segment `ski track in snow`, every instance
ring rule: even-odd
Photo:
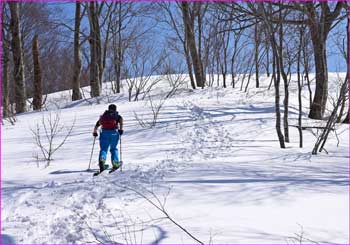
[[[272,90],[262,93],[251,91],[247,94],[236,91],[209,88],[202,91],[190,92],[183,97],[178,95],[168,101],[161,112],[159,125],[152,129],[142,129],[133,118],[133,110],[143,114],[141,103],[120,102],[119,106],[126,121],[126,133],[123,139],[124,170],[110,175],[104,173],[94,179],[91,172],[69,169],[70,165],[65,163],[70,153],[64,152],[57,156],[62,167],[54,160],[48,169],[37,168],[33,163],[25,165],[23,183],[11,165],[16,157],[10,149],[19,142],[12,126],[5,126],[3,144],[7,144],[3,160],[2,219],[2,233],[11,238],[17,243],[85,243],[89,242],[114,243],[172,243],[176,242],[193,243],[188,237],[167,221],[141,197],[128,188],[134,189],[152,198],[148,190],[153,190],[161,199],[170,190],[166,207],[182,225],[206,242],[212,237],[214,243],[270,242],[295,243],[295,234],[303,227],[306,238],[319,242],[347,243],[348,234],[348,128],[342,127],[341,144],[337,149],[335,136],[330,139],[329,155],[311,156],[310,152],[315,139],[309,131],[304,131],[305,147],[298,149],[298,133],[290,128],[292,143],[284,150],[279,149],[274,130],[274,112]],[[105,109],[99,105],[93,113],[82,110],[82,118],[90,122],[89,126],[76,133],[77,137],[89,131],[99,113]],[[29,153],[33,147],[25,140],[24,151]],[[295,120],[297,111],[291,108],[291,121]],[[26,115],[31,120],[41,114]],[[27,125],[20,121],[21,129],[26,129]],[[83,141],[76,140],[74,144],[78,147]],[[98,144],[96,144],[95,159],[98,153]],[[86,163],[75,167],[85,168]],[[32,178],[30,173],[39,171]],[[31,159],[28,153],[25,159]]]

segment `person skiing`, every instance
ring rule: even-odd
[[[99,140],[100,142],[99,165],[100,171],[94,174],[97,175],[105,170],[105,163],[106,161],[108,148],[110,148],[112,167],[112,172],[119,168],[122,165],[119,161],[117,147],[116,149],[120,137],[123,133],[123,119],[116,110],[117,108],[115,104],[110,104],[105,112],[101,115],[99,119],[96,123],[93,132],[93,136],[96,137],[98,136],[97,129],[101,126],[100,136]]]

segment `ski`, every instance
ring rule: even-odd
[[[108,169],[109,169],[109,165],[108,164],[104,164],[104,170],[102,172],[100,171],[94,173],[93,176],[97,176],[103,172],[104,171]]]
[[[120,162],[120,166],[117,168],[113,168],[109,171],[109,175],[110,174],[121,168],[123,164],[123,162]]]
[[[93,177],[97,176],[103,172],[102,170],[102,172],[98,171],[99,172],[95,172],[93,175]]]
[[[123,164],[124,163],[120,162],[120,166],[119,167],[114,169],[113,167],[109,172],[109,174],[110,174],[121,168]],[[104,171],[108,169],[108,168],[109,167],[105,168],[105,170],[101,172],[99,171],[98,171],[94,173],[93,174],[94,177],[99,175],[104,172]]]

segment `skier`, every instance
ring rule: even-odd
[[[100,133],[100,146],[99,161],[99,165],[100,171],[94,174],[97,175],[105,170],[105,163],[106,161],[108,148],[110,148],[111,155],[112,169],[111,171],[114,171],[122,165],[119,161],[117,147],[116,149],[120,137],[123,133],[123,119],[116,110],[117,108],[115,104],[110,104],[105,112],[101,115],[94,128],[93,132],[93,136],[96,137],[98,136],[97,130],[100,125],[102,129]]]

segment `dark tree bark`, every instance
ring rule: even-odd
[[[116,75],[116,93],[120,93],[121,73],[121,68],[123,61],[123,55],[122,36],[122,27],[123,23],[122,10],[122,3],[118,1],[118,8],[117,13],[118,17],[117,32],[117,40],[113,39],[114,41],[114,51],[113,49],[114,55],[114,68]]]
[[[320,153],[324,148],[324,146],[328,138],[330,131],[335,128],[334,127],[336,122],[337,117],[337,113],[341,104],[342,97],[343,98],[348,92],[349,90],[348,77],[347,75],[344,82],[342,85],[339,96],[336,102],[332,112],[327,121],[327,122],[326,126],[321,134],[318,138],[312,151],[312,155],[316,155],[318,150]]]
[[[281,121],[280,102],[280,93],[279,89],[281,77],[280,72],[279,62],[276,60],[278,59],[277,54],[277,49],[275,46],[273,53],[273,74],[274,78],[275,96],[275,103],[276,121],[276,125],[275,125],[280,145],[281,148],[285,148],[285,143],[284,137],[282,133],[281,126]]]
[[[349,85],[350,83],[350,32],[350,7],[348,4],[347,6],[347,41],[347,81]],[[350,122],[350,117],[349,119],[350,113],[350,107],[349,105],[348,111],[346,117],[343,121],[343,123],[345,123],[349,124]]]
[[[32,52],[33,56],[34,76],[33,83],[34,87],[33,94],[33,110],[41,110],[42,106],[42,97],[43,99],[42,90],[42,75],[40,63],[39,54],[39,46],[38,35],[35,35],[33,41]]]
[[[302,45],[303,45],[304,28],[305,27],[301,26],[299,28],[299,46],[297,56],[297,68],[298,96],[298,122],[299,142],[299,147],[302,148],[303,146],[303,141],[302,122],[302,90],[300,66],[301,60]]]
[[[222,35],[218,49],[218,64],[219,64],[223,80],[223,88],[226,88],[227,86],[226,80],[227,74],[227,65],[228,51],[230,38],[230,34],[229,32],[227,33],[224,32]],[[223,57],[220,56],[220,52],[222,52],[223,56]]]
[[[283,27],[282,16],[282,12],[280,12],[279,34],[279,36],[278,55],[279,69],[283,79],[284,85],[284,98],[283,102],[284,108],[283,121],[285,142],[290,142],[289,137],[289,127],[288,123],[289,105],[289,91],[288,78],[286,73],[284,69],[283,47]]]
[[[320,18],[317,15],[317,10],[314,3],[305,3],[306,8],[306,12],[309,19],[308,23],[311,35],[312,45],[313,43],[315,65],[316,77],[316,88],[315,93],[309,114],[309,118],[316,119],[322,119],[324,114],[325,109],[328,95],[328,72],[326,50],[326,43],[328,35],[331,29],[332,25],[335,20],[340,14],[341,10],[344,5],[344,2],[338,2],[334,10],[335,11],[331,11],[328,5],[328,2],[320,2],[321,10]]]
[[[255,68],[255,72],[256,88],[259,88],[260,84],[259,83],[259,54],[260,38],[260,34],[258,28],[258,23],[256,23],[254,27],[254,54]]]
[[[6,32],[5,29],[5,20],[4,22],[5,16],[4,12],[3,10],[2,19],[2,48],[3,52],[2,55],[2,105],[3,107],[2,112],[2,116],[5,117],[9,116],[9,79],[8,74],[9,68],[10,50],[9,37]]]
[[[21,113],[26,111],[26,92],[25,87],[24,70],[23,57],[22,42],[20,29],[19,10],[18,6],[18,2],[8,2],[9,6],[11,15],[11,21],[10,26],[11,24],[12,39],[11,43],[13,58],[14,65],[13,72],[15,84],[15,93],[16,113]]]
[[[81,3],[76,1],[75,18],[74,41],[74,66],[73,70],[72,89],[72,101],[78,100],[82,98],[80,91],[80,84],[81,66],[82,68],[80,53],[80,36],[81,8]]]
[[[181,33],[182,33],[176,21],[176,15],[175,17],[170,6],[164,2],[158,4],[165,10],[169,17],[169,22],[167,22],[173,29],[175,32],[180,41],[181,41],[185,58],[188,72],[192,89],[196,89],[196,86],[195,81],[193,76],[192,65],[191,56],[189,50],[186,34],[185,32],[184,37],[183,37]],[[182,10],[181,13],[182,15]]]
[[[198,58],[200,62],[201,68],[201,75],[204,80],[204,84],[206,80],[205,74],[205,71],[203,63],[202,54],[202,30],[203,20],[201,11],[202,9],[202,2],[199,1],[194,3],[195,12],[194,10],[196,17],[197,15],[198,31]]]
[[[303,53],[304,72],[304,75],[307,83],[309,94],[309,106],[311,109],[313,97],[312,94],[311,83],[310,79],[309,74],[310,69],[308,56],[307,51],[307,43],[304,42],[303,45],[302,53]]]
[[[185,42],[183,43],[185,56],[186,60],[187,67],[189,72],[190,81],[191,83],[191,87],[194,89],[196,89],[196,85],[194,79],[192,69],[192,65],[191,58],[189,53],[189,49],[185,38]]]
[[[262,16],[267,34],[269,37],[270,43],[272,48],[273,58],[273,72],[272,74],[274,82],[275,92],[275,102],[276,124],[276,130],[280,145],[281,148],[285,148],[285,142],[284,137],[282,133],[281,126],[280,100],[280,93],[279,89],[281,77],[281,71],[280,67],[278,47],[275,36],[275,30],[273,30],[273,26],[272,21],[268,19],[266,11],[262,3],[259,3],[259,10],[262,14]]]
[[[100,70],[101,64],[101,50],[100,35],[100,31],[98,15],[98,2],[89,2],[89,10],[88,12],[90,28],[90,40],[89,38],[90,46],[90,77],[91,97],[95,97],[100,96],[101,92]]]
[[[265,46],[266,44],[266,69],[267,77],[271,76],[270,75],[270,58],[269,56],[270,50],[268,41],[267,40]]]
[[[181,2],[181,8],[185,30],[186,39],[188,43],[188,47],[191,55],[196,82],[198,87],[202,87],[203,88],[205,84],[205,78],[203,77],[202,64],[197,48],[195,39],[194,26],[194,16],[190,16],[189,3],[187,2]]]

